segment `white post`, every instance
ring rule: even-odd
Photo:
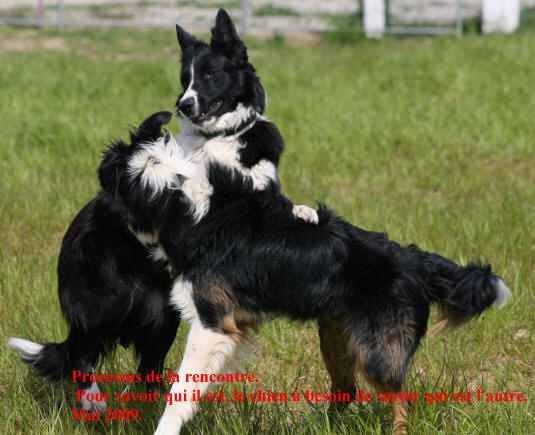
[[[482,9],[482,29],[484,33],[499,32],[511,33],[518,29],[520,21],[520,0],[483,0]]]
[[[385,0],[363,0],[363,11],[364,15],[363,19],[364,25],[364,30],[367,37],[374,38],[379,38],[385,31]]]

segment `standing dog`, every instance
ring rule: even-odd
[[[156,227],[161,218],[164,204],[139,177],[135,182],[121,185],[123,190],[114,189],[121,172],[117,167],[117,156],[138,148],[144,143],[156,141],[161,135],[161,126],[169,122],[172,113],[160,112],[151,116],[130,134],[131,146],[119,140],[105,154],[99,169],[100,182],[103,188],[76,216],[64,236],[58,263],[58,286],[61,309],[69,325],[69,335],[64,342],[40,344],[12,337],[8,344],[19,353],[25,363],[35,367],[40,375],[52,381],[59,381],[72,376],[74,369],[80,372],[78,387],[88,393],[99,393],[98,384],[82,376],[92,374],[98,358],[114,347],[119,342],[125,346],[133,342],[140,359],[138,372],[144,375],[153,371],[157,373],[162,371],[165,357],[175,337],[180,320],[168,303],[172,280],[166,262],[151,259],[157,240]],[[92,407],[105,408],[107,402],[99,400],[88,401],[84,394],[82,404],[85,409]]]
[[[322,355],[331,378],[333,392],[355,394],[355,372],[360,371],[378,391],[396,393],[402,392],[410,360],[426,331],[431,304],[437,304],[442,312],[441,327],[457,326],[478,315],[491,306],[504,304],[510,293],[502,279],[491,272],[491,268],[474,263],[462,266],[436,254],[421,251],[414,245],[403,247],[387,238],[386,234],[365,231],[344,221],[323,206],[318,210],[319,222],[316,226],[294,218],[292,203],[281,194],[276,169],[283,146],[276,127],[262,117],[265,101],[264,92],[229,16],[220,9],[210,44],[205,44],[177,27],[182,53],[182,84],[185,90],[177,102],[181,122],[185,129],[183,139],[202,144],[204,170],[172,192],[160,231],[160,243],[172,265],[183,272],[174,284],[171,300],[191,326],[183,359],[179,370],[180,382],[172,384],[171,393],[200,391],[201,397],[208,387],[206,383],[184,382],[187,373],[211,374],[221,372],[251,329],[267,316],[284,315],[294,319],[318,320]],[[194,415],[198,403],[189,401],[167,406],[156,431],[158,435],[178,433],[182,425]],[[396,432],[406,432],[406,410],[402,402],[394,402],[393,423]]]
[[[431,303],[437,304],[442,311],[441,327],[457,326],[478,315],[492,305],[503,305],[510,293],[502,279],[491,273],[491,267],[472,264],[461,266],[436,254],[421,251],[414,245],[403,247],[387,238],[386,234],[365,231],[344,221],[323,206],[318,210],[319,221],[316,225],[297,219],[298,210],[281,193],[276,170],[283,147],[282,139],[275,126],[264,118],[265,94],[253,67],[248,61],[246,47],[238,36],[228,15],[220,9],[209,46],[177,27],[178,37],[182,50],[182,84],[185,90],[176,102],[184,131],[177,139],[192,152],[186,160],[198,163],[197,172],[176,184],[177,175],[167,169],[182,165],[179,145],[171,138],[160,139],[156,147],[167,147],[169,159],[153,159],[153,147],[147,147],[118,165],[118,169],[145,177],[148,188],[168,203],[159,234],[162,253],[182,275],[174,283],[170,301],[191,325],[182,363],[179,370],[180,382],[172,384],[171,393],[199,391],[202,396],[208,387],[206,383],[185,382],[185,374],[209,374],[222,372],[250,330],[268,316],[285,315],[295,319],[318,321],[322,356],[331,378],[333,392],[355,394],[355,372],[360,371],[379,392],[401,393],[411,358],[426,331]],[[183,401],[167,406],[156,431],[158,435],[178,433],[182,425],[194,415],[198,402]],[[401,402],[395,402],[393,424],[397,431],[406,432],[406,410]]]

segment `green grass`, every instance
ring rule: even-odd
[[[529,30],[533,31],[535,28],[535,7],[530,7],[528,8],[523,8],[521,11],[521,28],[525,30]]]
[[[268,116],[278,125],[287,145],[279,170],[285,193],[297,203],[324,201],[357,226],[387,232],[400,243],[413,242],[463,263],[476,257],[490,262],[514,291],[514,300],[502,311],[490,310],[477,320],[447,336],[424,340],[414,358],[406,387],[419,392],[461,391],[466,390],[521,391],[529,395],[526,404],[442,403],[431,406],[423,402],[411,406],[409,423],[413,434],[501,433],[524,434],[534,429],[534,326],[535,155],[535,114],[533,52],[535,33],[524,32],[511,36],[469,36],[465,38],[355,40],[339,44],[328,38],[304,47],[278,41],[249,40],[250,55],[269,95]],[[137,32],[128,30],[56,32],[1,28],[0,33],[0,117],[3,131],[0,152],[0,285],[3,307],[0,313],[1,337],[17,336],[39,341],[61,341],[67,330],[58,305],[55,268],[62,236],[75,214],[98,191],[96,169],[107,140],[126,136],[126,128],[158,110],[171,109],[178,92],[178,53],[174,32]],[[50,388],[4,346],[0,360],[0,433],[109,434],[152,433],[164,404],[140,406],[143,422],[84,424],[72,422],[73,386],[66,384]],[[187,430],[193,433],[389,433],[390,407],[377,403],[354,406],[338,418],[328,419],[324,405],[282,404],[206,405]],[[235,388],[252,392],[257,388],[279,392],[328,391],[328,379],[319,353],[316,326],[279,320],[266,324],[258,335],[259,343],[245,369],[261,379],[257,386],[228,385],[227,394]],[[136,364],[130,351],[120,349],[98,369],[102,372],[135,372]],[[182,327],[165,365],[176,372],[181,357],[187,327]],[[61,37],[69,51],[45,50],[46,42]],[[116,385],[103,385],[103,391],[116,393]],[[514,336],[522,328],[528,331],[528,337]],[[18,39],[17,51],[8,51]],[[360,379],[362,389],[370,388]]]

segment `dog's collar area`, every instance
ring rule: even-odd
[[[253,127],[257,121],[261,116],[258,112],[254,112],[252,115],[236,127],[232,129],[226,129],[222,131],[217,131],[212,133],[208,133],[198,129],[199,134],[208,139],[211,139],[217,137],[227,137],[231,136],[234,137],[238,137],[242,135]]]

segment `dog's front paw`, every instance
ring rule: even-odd
[[[294,205],[293,209],[293,213],[295,217],[309,223],[318,225],[319,219],[316,210],[304,205]]]
[[[160,419],[156,430],[153,435],[179,435],[181,425],[179,420],[171,417],[164,414]]]

